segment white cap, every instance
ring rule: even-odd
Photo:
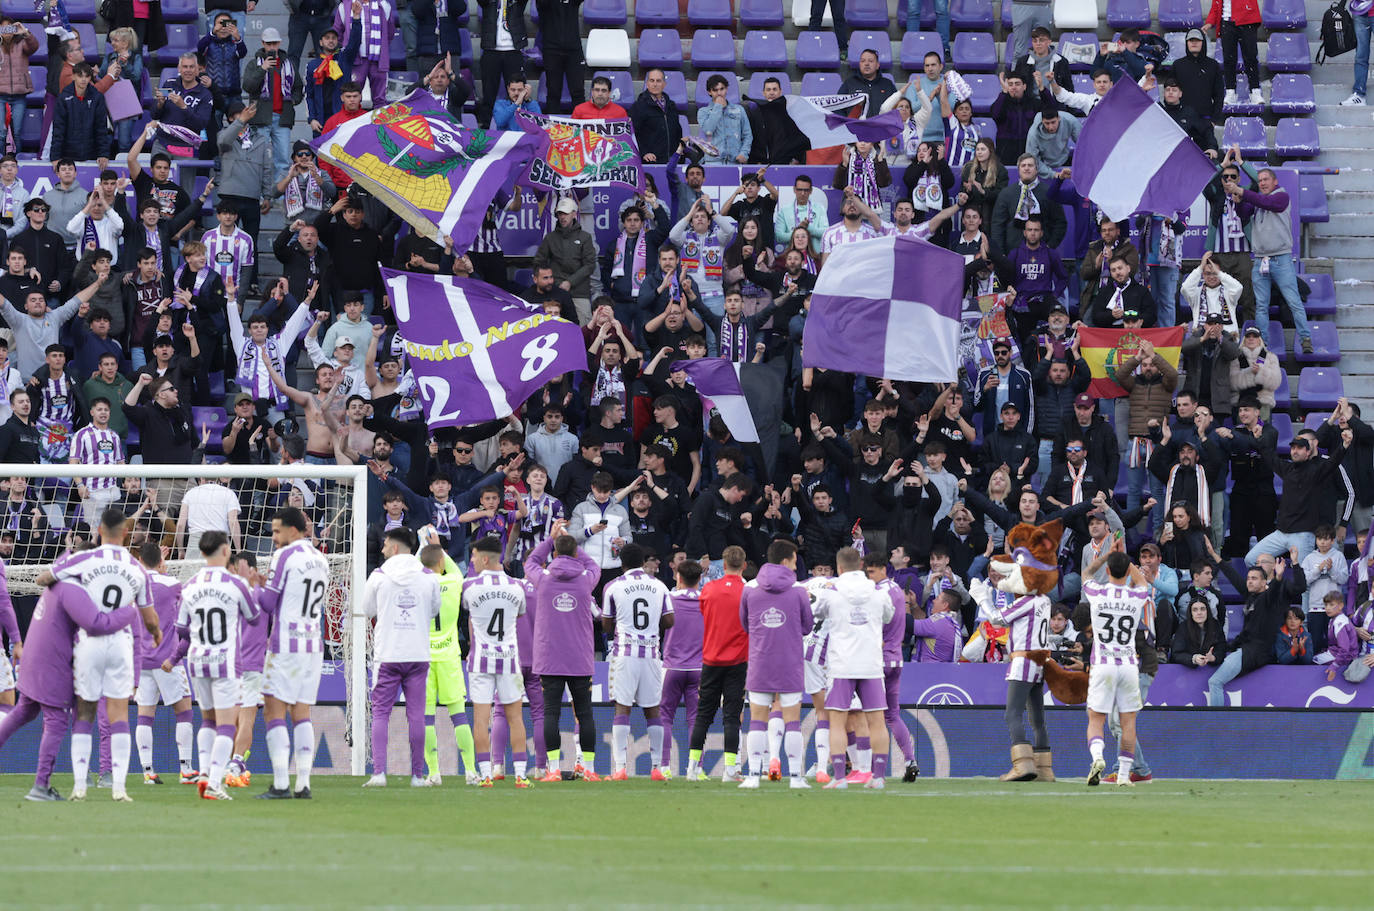
[[[266,27],[261,34],[261,39],[264,44],[274,42],[279,43],[283,40],[278,30],[273,27]]]

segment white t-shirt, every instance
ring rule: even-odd
[[[240,509],[238,497],[226,487],[217,483],[209,483],[187,490],[182,501],[182,513],[186,519],[187,534],[203,533],[209,531],[229,532],[229,513],[238,513]]]

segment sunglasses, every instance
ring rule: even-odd
[[[877,445],[867,445],[862,447],[862,452],[881,452],[882,447]]]
[[[1065,449],[1066,452],[1072,453],[1083,452],[1083,447],[1081,446],[1067,446]]]
[[[471,448],[463,448],[455,447],[454,452],[458,454],[471,454],[474,450]]]
[[[302,158],[309,157],[313,157],[313,152],[305,150],[302,150],[294,153],[294,157]]]

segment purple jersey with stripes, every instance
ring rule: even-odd
[[[702,647],[704,627],[700,604],[700,589],[674,589],[670,594],[675,624],[665,633],[663,651],[664,668],[670,670],[700,670],[702,666]]]
[[[231,234],[225,235],[217,225],[203,235],[202,242],[206,247],[207,261],[211,268],[228,284],[230,277],[238,285],[242,269],[255,263],[255,252],[253,240],[249,234],[241,228],[235,227]]]
[[[127,549],[114,545],[101,545],[93,549],[60,557],[53,565],[52,571],[57,580],[78,582],[91,597],[102,612],[108,613],[130,604],[141,609],[154,606],[149,575]]]
[[[1111,582],[1099,583],[1088,580],[1082,584],[1082,595],[1090,607],[1093,632],[1091,665],[1138,665],[1135,634],[1142,621],[1150,594],[1149,587],[1136,587]]]
[[[162,643],[154,647],[151,635],[142,624],[136,626],[141,658],[140,669],[145,670],[159,669],[165,660],[174,659],[178,649],[179,638],[175,630],[180,606],[181,582],[174,577],[160,572],[149,572],[153,602],[162,633]]]
[[[827,660],[830,636],[829,629],[829,619],[826,611],[817,611],[816,606],[819,599],[826,597],[834,592],[834,581],[833,577],[813,576],[804,583],[813,612],[813,626],[804,639],[804,647],[803,656],[805,661],[824,668]]]
[[[123,464],[126,459],[122,441],[118,434],[107,428],[102,430],[91,424],[79,429],[73,437],[71,456],[78,464],[93,465],[108,465]],[[90,491],[117,488],[120,482],[117,477],[86,477],[83,482]]]
[[[1001,612],[1002,623],[1009,628],[1008,652],[1048,649],[1048,626],[1051,602],[1047,596],[1035,594],[1018,597],[1011,605]],[[1034,683],[1043,681],[1043,670],[1026,657],[1012,657],[1008,665],[1006,680]]]

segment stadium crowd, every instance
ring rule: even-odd
[[[884,555],[909,611],[901,651],[910,661],[1003,661],[1007,631],[969,593],[1015,523],[1063,519],[1052,648],[1069,667],[1085,661],[1081,582],[1106,580],[1105,560],[1119,541],[1134,554],[1153,592],[1138,644],[1143,689],[1161,661],[1215,669],[1210,692],[1260,665],[1323,662],[1356,683],[1374,666],[1368,530],[1374,513],[1374,431],[1343,397],[1325,420],[1282,445],[1271,417],[1287,353],[1269,348],[1271,299],[1307,354],[1313,348],[1291,249],[1295,204],[1270,171],[1215,142],[1236,79],[1210,57],[1203,29],[1188,31],[1185,55],[1167,66],[1150,37],[1129,29],[1097,48],[1092,93],[1075,92],[1050,28],[1017,14],[1016,61],[1000,74],[995,140],[980,135],[963,80],[938,51],[901,87],[882,71],[876,50],[850,61],[840,92],[864,92],[870,112],[899,109],[906,126],[888,142],[812,151],[773,79],[758,99],[730,102],[727,79],[713,75],[693,133],[684,134],[662,70],[647,68],[639,97],[623,108],[599,76],[585,99],[578,3],[542,3],[531,35],[522,2],[484,3],[476,73],[457,66],[459,4],[411,0],[398,14],[386,0],[293,1],[287,43],[275,28],[244,34],[252,0],[213,3],[197,46],[159,74],[149,116],[112,121],[103,97],[121,79],[141,84],[166,35],[157,4],[111,2],[107,55],[92,67],[60,1],[45,3],[42,24],[0,17],[10,123],[24,125],[29,60],[46,41],[53,189],[32,197],[18,179],[17,130],[0,165],[5,232],[0,463],[148,464],[149,480],[6,481],[0,556],[12,564],[48,562],[92,531],[109,505],[136,520],[133,544],[160,542],[167,556],[194,555],[200,535],[222,530],[235,551],[263,546],[274,507],[302,507],[322,549],[346,545],[345,500],[327,483],[299,481],[174,483],[156,479],[157,464],[368,464],[369,571],[381,565],[389,530],[433,526],[447,554],[466,565],[473,543],[494,538],[513,575],[562,523],[601,572],[595,596],[621,573],[622,548],[639,545],[645,571],[671,585],[685,560],[720,578],[729,548],[741,549],[751,578],[777,537],[799,544],[798,577],[833,575],[838,549]],[[497,199],[473,248],[459,252],[424,238],[291,133],[299,116],[316,136],[365,113],[403,64],[389,58],[390,34],[400,27],[410,67],[457,118],[473,107],[480,125],[507,129],[516,108],[541,109],[526,78],[525,49],[540,40],[548,113],[631,118],[644,162],[664,164],[667,176],[619,208],[617,241],[600,250],[575,196],[547,200],[554,217],[522,288],[500,247],[499,208],[520,205],[520,187]],[[553,380],[506,420],[455,430],[428,430],[378,268],[476,276],[583,326],[588,366]],[[809,293],[836,247],[892,233],[927,238],[965,257],[966,315],[1005,305],[1006,334],[973,340],[957,383],[909,383],[801,365]],[[1167,212],[1118,222],[1102,217],[1072,187],[1072,144],[1091,109],[1119,78],[1137,80],[1220,167],[1207,192],[1207,252],[1185,277],[1183,215]],[[674,362],[704,356],[772,368],[784,382],[775,457],[736,441]],[[1124,399],[1093,398],[1078,329],[1187,327],[1177,361],[1145,344],[1118,368]],[[1252,3],[1214,2],[1207,26],[1253,67]],[[216,159],[219,175],[196,198],[169,176],[177,158]],[[709,164],[746,164],[739,186],[719,201],[702,189]],[[259,268],[260,221],[276,209],[285,226],[269,240],[281,277]],[[770,183],[769,165],[807,164],[789,188]],[[83,185],[76,162],[94,160],[99,179]],[[1227,618],[1227,586],[1244,602],[1239,617]],[[1087,213],[1069,237],[1065,206]],[[837,212],[820,189],[843,191]]]

